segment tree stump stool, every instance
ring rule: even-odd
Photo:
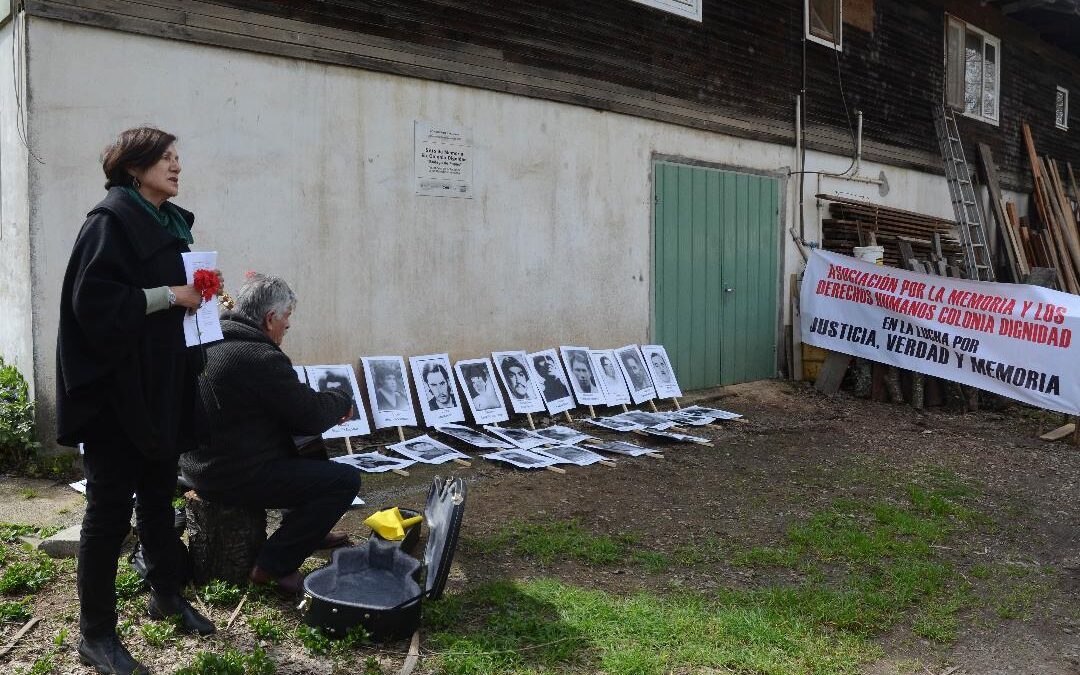
[[[212,579],[220,579],[242,586],[248,582],[248,576],[255,563],[256,557],[266,540],[266,513],[265,509],[230,506],[204,500],[193,491],[185,493],[187,513],[187,526],[194,581],[198,584],[203,584]]]

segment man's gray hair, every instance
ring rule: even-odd
[[[272,311],[279,317],[294,309],[296,304],[296,296],[287,283],[281,278],[257,273],[248,273],[245,281],[237,293],[235,299],[235,311],[261,326],[266,314]]]

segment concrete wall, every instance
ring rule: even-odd
[[[17,121],[18,109],[15,95],[13,53],[14,22],[9,21],[0,31],[0,354],[6,362],[15,365],[33,385],[34,380],[32,326],[30,255],[27,179],[27,152],[19,136]]]
[[[196,249],[218,249],[227,287],[236,287],[244,271],[254,269],[287,277],[301,299],[284,349],[299,363],[354,361],[359,355],[449,352],[454,360],[509,348],[531,349],[568,343],[610,346],[649,340],[651,311],[652,161],[656,155],[775,173],[795,164],[793,148],[742,140],[583,108],[445,84],[125,34],[34,18],[30,25],[31,146],[46,162],[32,165],[34,280],[39,296],[34,335],[44,407],[50,405],[58,292],[68,253],[84,214],[103,195],[98,153],[118,130],[147,121],[178,134],[183,171],[178,203],[197,212]],[[473,128],[476,198],[467,200],[415,196],[413,178],[413,121],[418,119]],[[893,188],[885,203],[939,214],[943,179],[886,168]],[[786,231],[798,199],[791,180],[784,217],[786,271],[795,270],[797,257]],[[808,157],[807,169],[843,170],[846,158]],[[813,223],[813,179],[808,179],[808,223]],[[867,166],[864,172],[875,176],[881,167]]]

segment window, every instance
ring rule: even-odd
[[[658,9],[676,14],[700,22],[702,21],[702,0],[632,0],[639,3],[651,6]]]
[[[955,18],[949,17],[947,23],[946,46],[946,102],[966,116],[997,124],[999,117],[1000,63],[1000,40]]]
[[[838,50],[842,49],[842,0],[804,0],[804,15],[806,30],[805,37],[812,41]]]
[[[1058,86],[1056,90],[1055,123],[1057,128],[1063,130],[1068,130],[1069,91],[1062,87]]]

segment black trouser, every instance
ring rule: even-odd
[[[114,631],[117,623],[115,581],[122,544],[129,531],[133,505],[136,517],[136,526],[147,565],[147,579],[158,593],[169,595],[179,592],[178,536],[174,526],[173,501],[177,476],[177,459],[151,460],[144,455],[114,426],[114,435],[109,440],[95,435],[84,442],[84,466],[87,483],[87,505],[81,532],[78,557],[78,589],[80,601],[80,632],[87,637],[103,637]]]
[[[361,480],[358,469],[339,463],[298,457],[290,457],[267,462],[251,470],[224,489],[203,489],[195,482],[200,495],[211,501],[240,506],[283,510],[281,525],[268,539],[257,557],[256,564],[271,575],[281,577],[296,571],[334,526],[359,492]]]

